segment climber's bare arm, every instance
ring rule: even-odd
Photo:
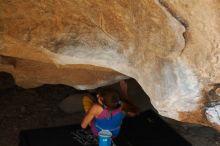
[[[101,109],[100,105],[96,104],[95,103],[87,113],[83,120],[82,119],[81,126],[82,128],[86,128],[91,122],[95,116],[96,116],[101,112],[102,108]]]

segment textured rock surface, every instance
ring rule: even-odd
[[[0,66],[0,70],[6,71],[13,74],[17,84],[23,87],[27,88],[31,88],[39,86],[43,84],[65,84],[79,89],[94,88],[98,86],[102,86],[110,83],[114,83],[116,81],[127,77],[117,72],[110,69],[91,65],[79,64],[71,65],[73,64],[63,65],[59,65],[52,63],[47,63],[24,59],[8,57],[4,56],[0,56],[0,60],[1,64]]]
[[[194,92],[192,99],[200,98],[200,104],[198,104],[197,110],[194,111],[194,114],[190,113],[187,117],[185,113],[185,118],[188,117],[187,121],[198,122],[204,121],[203,117],[204,107],[208,105],[210,108],[214,108],[219,102],[220,98],[216,100],[216,95],[212,95],[207,99],[207,96],[203,96],[210,92],[210,90],[214,89],[219,86],[220,78],[220,59],[219,61],[220,53],[220,17],[219,18],[220,10],[220,1],[213,0],[209,1],[204,0],[198,1],[188,1],[190,0],[183,1],[177,0],[173,1],[169,0],[161,0],[161,2],[174,17],[181,22],[186,28],[186,32],[184,33],[186,44],[180,55],[182,59],[185,58],[185,62],[187,62],[187,70],[191,70],[196,78],[199,84],[199,88],[190,83],[189,86],[193,87],[191,92]],[[220,119],[219,114],[218,116],[217,112],[213,118]],[[182,87],[183,90],[186,87]],[[190,97],[188,93],[186,95]],[[211,107],[209,106],[212,102]],[[206,97],[204,100],[203,97]],[[189,118],[194,117],[195,118]]]
[[[124,78],[130,77],[135,78],[149,96],[154,107],[158,110],[160,114],[172,118],[189,122],[208,124],[204,116],[204,107],[207,101],[203,94],[208,92],[215,84],[220,82],[219,58],[220,54],[219,44],[220,40],[219,30],[219,24],[220,2],[215,0],[202,0],[198,1],[194,0],[188,0],[184,1],[178,0],[152,0],[128,1],[116,0],[108,1],[98,0],[94,1],[84,0],[70,0],[26,1],[20,0],[12,1],[0,0],[0,33],[1,37],[0,46],[0,51],[1,59],[0,70],[12,73],[15,78],[17,83],[26,87],[32,87],[47,83],[62,83],[83,89],[88,88],[94,88],[101,85],[110,84]]]
[[[207,108],[206,113],[206,115],[209,121],[215,124],[220,125],[220,105],[217,105],[209,108]]]

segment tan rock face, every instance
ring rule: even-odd
[[[91,65],[79,64],[71,65],[73,64],[63,65],[59,66],[52,63],[47,63],[39,62],[31,60],[26,60],[22,59],[3,56],[0,56],[1,67],[0,65],[1,71],[6,71],[12,74],[15,79],[17,84],[25,88],[31,88],[39,86],[43,84],[63,84],[67,85],[72,86],[79,89],[92,89],[98,86],[102,86],[113,83],[121,79],[127,78],[122,74],[107,68],[100,67]]]
[[[204,0],[199,1],[193,0],[182,1],[180,0],[150,0],[130,1],[114,0],[108,1],[98,0],[94,1],[86,0],[71,0],[25,1],[21,0],[13,1],[0,0],[0,39],[0,55],[2,55],[0,61],[0,70],[12,73],[15,78],[17,83],[26,87],[32,87],[47,83],[60,83],[70,85],[79,89],[93,88],[118,81],[130,77],[135,78],[149,96],[153,105],[162,115],[179,120],[204,124],[201,119],[207,117],[201,116],[198,120],[185,117],[194,115],[200,111],[201,115],[205,113],[204,108],[207,102],[205,94],[215,87],[208,85],[211,83],[219,83],[220,77],[219,68],[219,25],[219,13],[220,2],[213,0],[208,1]],[[217,119],[215,112],[212,116]],[[215,125],[219,123],[211,122]]]
[[[215,94],[210,94],[213,90],[219,88],[220,72],[220,59],[219,61],[220,53],[220,19],[219,15],[220,11],[220,2],[215,0],[208,1],[204,0],[198,1],[190,1],[188,0],[184,1],[176,0],[178,1],[165,0],[160,2],[179,20],[186,26],[186,31],[184,35],[185,36],[186,44],[181,54],[181,57],[184,57],[188,64],[188,68],[190,68],[194,73],[200,85],[200,88],[193,92],[198,92],[197,97],[199,97],[201,102],[198,105],[197,110],[194,110],[194,114],[190,114],[192,118],[194,115],[194,120],[191,122],[204,123],[203,120],[207,118],[212,124],[215,128],[219,129],[220,121],[220,110],[219,103],[220,99],[219,95]],[[189,117],[186,121],[190,121]],[[200,111],[200,114],[197,112]]]

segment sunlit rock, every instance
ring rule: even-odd
[[[185,122],[199,123],[213,126],[204,115],[206,105],[208,101],[204,95],[216,84],[220,83],[220,65],[219,61],[220,53],[219,16],[220,10],[220,2],[213,0],[202,0],[198,1],[194,0],[151,0],[129,1],[113,0],[109,1],[89,0],[82,0],[26,1],[19,0],[15,1],[6,1],[2,0],[0,4],[1,11],[0,16],[0,54],[2,59],[0,61],[0,70],[9,72],[15,77],[16,83],[25,87],[35,87],[47,83],[51,84],[60,83],[72,86],[81,89],[92,89],[101,86],[114,83],[120,80],[130,77],[135,79],[149,96],[153,105],[161,115]],[[211,114],[215,119],[215,114]],[[215,126],[220,124],[215,123]]]

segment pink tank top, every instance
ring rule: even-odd
[[[102,129],[106,130],[110,130],[112,132],[113,136],[113,137],[117,136],[120,130],[120,128],[122,121],[125,116],[123,112],[122,112],[120,107],[110,112],[107,108],[104,108],[102,112],[96,117],[94,119],[91,124],[91,129],[92,133],[96,136],[98,136],[98,132],[102,130]]]

